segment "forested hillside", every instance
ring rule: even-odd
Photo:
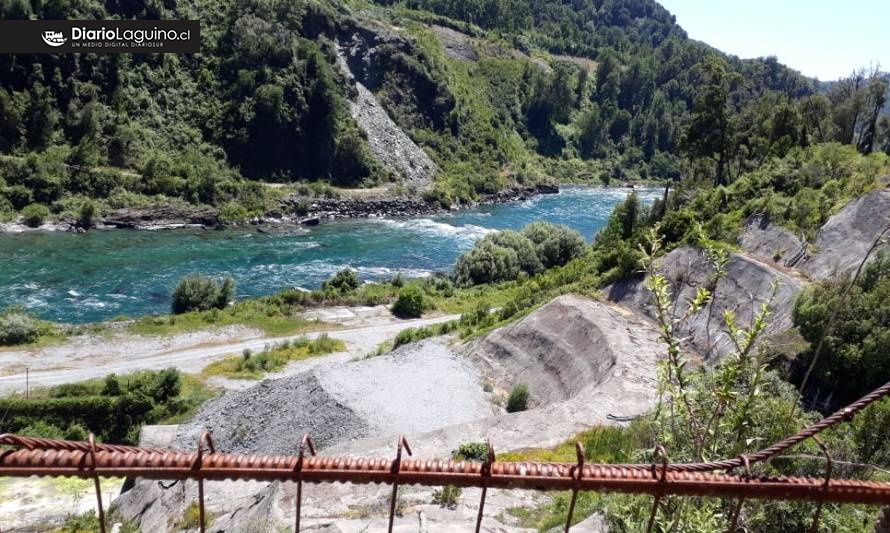
[[[816,94],[816,84],[771,59],[738,60],[689,39],[668,11],[651,0],[518,1],[508,0],[366,2],[359,0],[242,1],[222,4],[205,0],[152,3],[77,1],[30,3],[18,0],[0,6],[0,18],[143,19],[200,19],[203,53],[194,55],[130,54],[5,55],[0,58],[0,155],[0,209],[6,219],[33,203],[58,213],[75,211],[89,198],[98,200],[98,208],[142,205],[170,197],[194,204],[238,205],[237,213],[261,213],[275,203],[271,190],[254,182],[322,181],[349,188],[400,182],[400,176],[374,158],[363,130],[349,112],[357,89],[337,60],[337,48],[358,41],[368,49],[365,77],[359,77],[394,120],[442,168],[427,198],[449,204],[518,184],[551,179],[587,181],[708,177],[725,184],[773,156],[783,156],[794,147],[832,140],[857,144],[862,153],[890,149],[888,122],[877,117],[886,100],[886,79],[862,74],[833,85],[827,96]]]

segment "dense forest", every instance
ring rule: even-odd
[[[241,1],[214,7],[197,0],[141,4],[82,0],[44,3],[17,0],[0,5],[2,19],[45,18],[201,19],[202,54],[127,54],[4,55],[0,60],[0,209],[5,219],[30,206],[26,214],[76,212],[88,198],[98,201],[97,209],[143,205],[163,199],[229,207],[234,214],[261,213],[275,201],[264,182],[321,181],[345,187],[377,185],[400,179],[372,157],[365,134],[350,114],[348,103],[355,90],[336,61],[337,45],[360,30],[383,36],[374,53],[372,91],[390,115],[443,169],[429,197],[449,204],[517,184],[550,179],[588,181],[716,177],[717,183],[728,183],[772,157],[785,155],[793,147],[828,141],[856,144],[861,153],[890,149],[889,119],[878,117],[886,102],[887,79],[878,73],[859,72],[820,93],[817,83],[771,59],[741,60],[689,39],[670,13],[651,0],[517,1],[510,0],[366,2],[357,0]],[[461,61],[444,53],[440,29],[457,30],[480,51],[475,61]]]

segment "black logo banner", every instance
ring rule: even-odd
[[[116,21],[112,20],[91,20],[85,21],[63,20],[0,20],[0,53],[200,53],[200,29],[198,21],[144,20]]]

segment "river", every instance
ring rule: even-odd
[[[470,248],[476,240],[492,230],[517,229],[536,219],[566,224],[591,240],[608,219],[613,207],[627,196],[629,190],[579,187],[567,187],[558,195],[544,195],[524,202],[490,206],[438,216],[403,219],[368,219],[328,222],[312,228],[294,228],[262,234],[254,228],[220,230],[135,231],[123,230],[93,231],[84,235],[44,232],[0,235],[0,309],[19,304],[42,318],[71,323],[97,322],[120,316],[139,316],[169,312],[169,295],[179,279],[191,273],[232,277],[236,280],[238,297],[268,295],[287,287],[314,288],[338,270],[351,266],[364,281],[388,279],[398,272],[413,278],[448,271],[461,252]],[[655,189],[638,192],[647,204],[661,193]]]

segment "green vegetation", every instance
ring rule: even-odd
[[[881,256],[867,266],[855,284],[845,279],[825,282],[809,287],[799,298],[794,310],[794,320],[802,335],[810,344],[810,348],[799,356],[800,367],[805,370],[817,358],[812,378],[816,379],[820,386],[833,392],[835,404],[844,404],[854,400],[886,382],[890,372],[890,274],[890,257]]]
[[[13,308],[5,310],[0,316],[0,345],[15,345],[35,342],[39,335],[38,323],[35,319],[22,310]]]
[[[227,277],[221,281],[196,274],[193,274],[181,280],[172,293],[171,311],[175,314],[180,314],[192,311],[207,311],[213,309],[225,309],[234,298],[235,288],[234,279]]]
[[[416,328],[408,328],[400,331],[393,340],[392,347],[394,349],[404,345],[420,341],[424,339],[448,334],[456,330],[460,326],[460,321],[449,321],[438,324]]]
[[[355,291],[359,286],[359,281],[357,273],[350,269],[345,269],[340,271],[323,283],[322,290],[328,292],[350,293]]]
[[[457,449],[452,452],[452,458],[456,461],[485,461],[488,459],[489,449],[488,444],[484,442],[468,442],[466,443],[461,443]]]
[[[91,432],[104,442],[136,444],[142,424],[175,423],[184,419],[213,394],[194,378],[181,375],[177,370],[169,369],[157,372],[147,371],[122,376],[110,375],[105,378],[58,386],[32,392],[30,399],[14,398],[0,399],[0,409],[7,413],[4,430],[25,435],[82,440]]]
[[[294,341],[283,341],[267,347],[260,353],[254,354],[249,350],[245,350],[240,356],[236,355],[212,363],[201,371],[201,377],[219,376],[235,379],[261,379],[264,374],[281,370],[290,362],[346,350],[346,344],[342,341],[330,338],[327,334],[322,334],[317,339],[311,340],[304,336]]]
[[[22,209],[23,222],[28,226],[34,228],[41,226],[50,215],[49,209],[41,204],[29,204]]]
[[[489,234],[475,244],[474,248],[460,257],[455,265],[453,277],[458,285],[466,286],[515,280],[521,276],[533,276],[540,273],[547,268],[564,265],[573,259],[580,256],[585,247],[585,242],[579,233],[564,226],[545,222],[535,222],[525,227],[519,232],[508,230]]]
[[[439,0],[300,0],[281,7],[266,1],[236,4],[203,21],[201,54],[177,57],[160,54],[96,56],[84,63],[69,55],[6,55],[0,65],[0,210],[6,218],[34,203],[44,207],[43,218],[70,216],[87,228],[82,206],[92,199],[97,214],[109,208],[182,203],[218,206],[224,220],[242,219],[274,208],[279,193],[259,181],[311,184],[326,183],[347,187],[379,185],[395,178],[373,159],[366,138],[349,114],[347,102],[354,90],[336,64],[335,42],[344,35],[365,35],[364,27],[400,28],[400,35],[375,42],[371,69],[357,74],[401,127],[430,154],[443,171],[426,199],[446,205],[518,184],[555,180],[602,181],[709,176],[722,185],[793,148],[831,141],[854,145],[863,154],[890,149],[890,121],[877,117],[886,99],[886,79],[877,73],[859,72],[818,95],[816,84],[770,58],[739,60],[689,39],[668,11],[651,0],[578,1],[569,8],[559,0],[454,2]],[[207,9],[194,0],[154,7],[89,1],[45,4],[10,3],[0,8],[1,18],[187,19]],[[467,33],[479,56],[478,62],[450,58],[431,23]],[[683,162],[681,148],[691,157]]]
[[[40,320],[35,318],[21,307],[13,306],[0,312],[0,346],[28,344],[54,340],[62,337],[63,333],[57,325],[50,322]]]
[[[529,395],[529,387],[525,384],[516,384],[511,390],[506,403],[506,411],[509,413],[524,411],[528,409]]]
[[[58,528],[51,530],[51,533],[94,533],[100,530],[100,526],[98,516],[94,511],[86,511],[86,512],[70,516],[65,521],[63,525]],[[109,524],[120,523],[119,533],[139,533],[138,527],[131,522],[117,515],[112,508],[106,519]]]
[[[398,297],[392,307],[393,314],[401,318],[419,318],[428,307],[423,291],[416,285],[410,285],[400,289]]]

